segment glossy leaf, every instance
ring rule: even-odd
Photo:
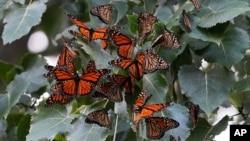
[[[250,77],[248,77],[235,83],[233,90],[237,92],[248,91],[250,90]]]
[[[207,120],[206,120],[202,118],[199,119],[197,125],[195,129],[191,131],[191,134],[187,140],[187,141],[202,140],[206,140],[206,139],[210,140],[212,136],[218,135],[227,128],[228,124],[229,118],[230,117],[226,116],[224,118],[220,120],[217,124],[213,126],[208,123]]]
[[[45,85],[46,79],[42,76],[45,70],[43,66],[44,66],[44,62],[43,62],[41,57],[38,57],[38,59],[31,68],[27,71],[15,76],[14,80],[7,86],[7,93],[3,94],[0,95],[0,115],[3,116],[7,116],[12,106],[14,106],[18,101],[21,95],[27,92],[28,92],[28,88],[30,88],[30,92],[34,91]],[[37,87],[32,87],[35,86]]]
[[[214,110],[224,102],[228,97],[233,84],[233,75],[232,73],[217,65],[214,66],[214,68],[207,72],[203,72],[197,68],[191,65],[189,66],[185,66],[181,67],[180,71],[178,74],[180,85],[183,90],[193,103],[198,104],[203,111],[209,116],[212,112]]]
[[[32,27],[40,23],[41,21],[42,14],[45,12],[46,8],[46,7],[45,3],[37,1],[36,1],[26,6],[24,6],[20,8],[17,8],[9,13],[8,13],[4,19],[4,23],[7,23],[4,25],[4,29],[2,34],[3,44],[11,43],[16,40],[20,38],[28,33]]]
[[[74,118],[74,116],[70,115],[68,111],[67,112],[66,107],[59,105],[54,105],[51,107],[44,107],[44,103],[41,103],[38,108],[36,112],[32,117],[31,122],[32,122],[29,133],[26,138],[27,140],[31,140],[48,139],[53,139],[53,138],[56,134],[60,132],[62,133],[71,131],[71,123]]]
[[[209,1],[207,8],[200,12],[200,13],[204,13],[204,15],[199,15],[201,16],[200,21],[198,24],[200,27],[207,27],[205,28],[211,27],[219,23],[223,23],[232,19],[243,13],[244,13],[250,10],[249,4],[248,3],[244,1],[234,0],[225,0],[223,1],[219,0],[215,0],[213,1]],[[202,12],[205,11],[206,10],[206,12]]]
[[[85,121],[85,117],[81,117],[83,118],[79,118],[77,122],[76,122],[72,125],[72,129],[75,129],[69,131],[68,140],[80,141],[84,141],[95,140],[97,139],[101,141],[105,141],[108,135],[108,128],[102,127],[96,124],[87,124]]]
[[[151,98],[152,102],[156,102],[160,103],[165,102],[166,96],[167,91],[168,91],[166,79],[161,73],[157,72],[153,73],[152,73],[144,75],[143,80],[143,89],[146,89],[148,93],[154,95]]]
[[[211,43],[207,48],[197,52],[208,61],[211,62],[217,62],[226,67],[229,68],[236,63],[243,59],[246,49],[250,48],[249,47],[249,37],[246,31],[243,30],[239,28],[230,28],[226,30],[220,40],[219,46],[218,44]]]

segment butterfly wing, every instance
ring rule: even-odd
[[[185,28],[187,32],[191,32],[192,24],[191,26],[190,17],[189,19],[188,15],[185,10],[183,10],[182,15],[182,19],[184,27],[184,30]]]
[[[68,103],[72,101],[73,99],[73,97],[68,95],[62,94],[58,94],[52,93],[54,94],[51,94],[49,98],[46,100],[45,105],[46,107],[50,106],[54,104],[59,104],[63,105]]]
[[[107,110],[106,112],[103,108],[102,110],[98,110],[90,113],[88,114],[85,120],[86,123],[92,124],[94,123],[99,125],[99,126],[111,128],[111,123],[109,118],[108,115]]]
[[[131,59],[133,54],[135,44],[135,40],[133,39],[131,39],[127,36],[121,33],[117,34],[116,33],[113,37],[113,41],[116,46],[118,46],[117,53],[121,58],[126,59]]]
[[[119,59],[115,60],[111,60],[109,63],[111,65],[121,68],[125,70],[129,68],[133,63],[133,60],[127,59]]]
[[[167,69],[168,67],[168,65],[166,61],[162,58],[152,52],[152,49],[147,49],[145,53],[145,58],[143,64],[143,68],[145,73],[151,73],[157,70],[158,69]]]
[[[98,92],[94,95],[107,98],[112,101],[117,102],[121,102],[123,100],[122,91],[122,90],[119,85],[115,84],[112,82],[106,82],[106,83],[99,85],[96,86],[96,91]]]
[[[180,48],[180,44],[177,38],[172,32],[167,29],[165,29],[161,32],[163,33],[159,35],[152,44],[151,47],[152,45],[152,49],[153,48],[160,44],[162,46],[167,49],[178,49]]]
[[[91,8],[90,13],[96,16],[98,16],[98,18],[102,21],[107,24],[108,23],[112,20],[111,19],[112,8],[110,4],[106,4],[108,5],[100,5],[96,7]]]
[[[196,124],[198,120],[198,116],[200,108],[199,105],[192,105],[191,107],[190,105],[189,112],[189,113],[191,117],[193,123]]]
[[[146,103],[151,97],[153,95],[148,95],[146,90],[145,89],[141,91],[138,96],[133,106],[133,112],[138,113],[139,111],[139,114]]]
[[[88,63],[88,64],[85,70],[85,68],[82,68],[82,73],[85,74],[92,72],[93,72],[97,69],[96,68],[94,60],[90,60]]]
[[[143,107],[140,114],[141,114],[141,118],[149,117],[153,115],[154,113],[159,111],[162,110],[162,109],[170,106],[170,103],[160,103],[158,104],[152,104],[143,106]]]
[[[200,7],[199,0],[191,0],[191,1],[196,9],[200,9]]]
[[[144,52],[140,51],[137,55],[136,59],[133,63],[129,68],[129,72],[131,76],[135,78],[137,80],[143,79],[142,78],[144,73],[143,70],[143,64],[145,57],[145,56]]]
[[[164,117],[150,117],[145,119],[147,132],[147,137],[150,139],[159,139],[163,136],[165,132],[171,129],[176,128],[179,126],[179,122],[173,119]]]
[[[106,39],[107,38],[106,35],[107,33],[109,28],[105,27],[104,28],[100,28],[95,30],[94,29],[92,33],[91,31],[91,37],[90,41],[100,39]]]
[[[144,37],[146,33],[148,33],[152,31],[153,25],[154,23],[158,21],[156,17],[149,13],[144,12],[146,13],[140,13],[139,17],[138,18],[139,37]]]
[[[145,120],[146,124],[146,133],[148,138],[151,139],[160,139],[164,134],[164,133],[158,122],[156,121],[151,117],[150,118],[146,118]]]
[[[125,89],[125,94],[129,94],[129,95],[133,94],[133,87],[135,83],[135,80],[129,76],[117,75],[109,75],[107,78],[108,80],[120,86],[120,87]]]

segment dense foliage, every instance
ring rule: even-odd
[[[46,100],[42,96],[44,92],[48,92],[52,83],[42,76],[48,71],[43,67],[47,63],[41,54],[24,54],[19,65],[0,60],[0,76],[5,88],[0,95],[0,140],[51,140],[49,139],[80,141],[85,140],[120,140],[147,140],[145,122],[141,121],[139,136],[135,132],[135,127],[131,122],[131,110],[135,100],[142,89],[147,89],[148,93],[153,95],[149,103],[173,102],[173,105],[154,115],[173,118],[179,122],[180,126],[167,132],[160,140],[169,140],[169,135],[180,136],[181,140],[210,140],[225,130],[229,123],[235,116],[225,116],[219,122],[212,124],[213,116],[217,114],[218,106],[226,107],[233,106],[238,109],[239,115],[238,123],[249,124],[250,95],[249,75],[250,69],[249,41],[250,17],[250,0],[200,0],[201,8],[196,10],[190,0],[161,0],[157,1],[151,0],[135,0],[123,1],[115,0],[111,1],[105,0],[92,1],[86,0],[53,2],[45,0],[1,0],[0,5],[0,17],[4,24],[2,34],[3,45],[11,44],[36,29],[44,30],[51,41],[61,42],[62,35],[69,40],[74,38],[68,33],[69,29],[77,30],[76,26],[64,15],[64,11],[76,17],[93,28],[97,28],[114,25],[121,27],[121,32],[132,38],[138,35],[138,24],[137,19],[140,12],[147,12],[152,13],[158,18],[158,22],[154,25],[154,30],[143,40],[137,41],[135,50],[146,50],[159,35],[163,26],[172,31],[181,43],[181,50],[168,50],[157,47],[154,51],[165,60],[170,66],[168,70],[160,70],[144,75],[142,80],[136,82],[135,89],[133,96],[126,95],[124,101],[120,103],[115,103],[102,98],[94,98],[89,95],[75,98],[72,102],[66,105],[55,105],[48,107],[43,106]],[[98,41],[88,42],[80,37],[70,42],[81,58],[76,61],[76,68],[86,67],[89,59],[93,59],[97,67],[111,69],[113,73],[125,73],[114,67],[110,66],[108,62],[117,58],[115,45],[109,44],[110,54],[103,50]],[[112,129],[101,127],[95,124],[84,123],[86,115],[90,112],[105,107],[109,112],[112,123]],[[113,6],[112,21],[110,25],[105,24],[88,12],[91,7],[109,3]],[[194,104],[198,104],[200,108],[198,123],[194,125],[187,109]],[[187,33],[181,24],[182,10],[186,10],[191,21],[192,31]],[[37,99],[43,100],[35,106],[33,102]],[[58,28],[64,25],[64,29]]]

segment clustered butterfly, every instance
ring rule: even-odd
[[[145,74],[152,73],[158,70],[164,70],[169,68],[169,64],[161,57],[155,53],[155,48],[159,46],[166,49],[179,49],[181,45],[178,39],[171,30],[164,27],[148,49],[137,51],[137,40],[145,39],[148,35],[154,31],[154,24],[160,21],[152,13],[143,12],[138,15],[138,37],[131,37],[121,32],[119,27],[115,26],[103,27],[95,29],[91,28],[85,23],[70,14],[66,13],[66,15],[77,27],[79,31],[69,30],[69,33],[76,37],[86,39],[90,42],[97,40],[100,40],[101,45],[105,51],[111,43],[116,49],[116,53],[119,58],[109,61],[110,66],[115,66],[128,73],[127,75],[121,74],[108,74],[112,71],[105,68],[101,69],[97,69],[94,60],[90,59],[86,68],[82,67],[80,71],[75,67],[75,61],[79,56],[73,47],[63,38],[64,47],[60,54],[56,66],[44,65],[48,72],[44,74],[44,77],[55,80],[55,84],[51,86],[50,91],[51,92],[50,97],[46,100],[45,105],[47,107],[54,104],[59,104],[63,105],[71,102],[74,98],[91,94],[95,98],[105,98],[114,102],[121,102],[125,100],[123,94],[130,96],[134,94],[134,87],[137,81],[141,80]],[[135,124],[137,133],[139,130],[139,124],[142,120],[146,125],[146,134],[149,139],[160,139],[164,134],[168,130],[179,127],[180,123],[175,119],[164,117],[152,116],[157,112],[172,105],[169,102],[165,103],[145,104],[153,95],[148,95],[146,90],[142,90],[139,94],[133,105],[132,114],[132,122]],[[89,124],[97,124],[102,127],[106,127],[111,129],[112,121],[106,109],[91,111],[86,117],[85,122]],[[100,20],[106,24],[110,24],[112,20],[112,12],[113,8],[111,4],[107,4],[105,5],[99,5],[91,8],[90,12],[93,16],[97,16]],[[197,123],[199,108],[198,104],[190,107],[189,112],[193,122]],[[188,14],[183,10],[182,17],[183,23],[190,32],[192,27]],[[198,1],[192,1],[196,9],[200,8]],[[175,140],[175,138],[171,135],[169,140]],[[177,140],[181,140],[179,136]]]

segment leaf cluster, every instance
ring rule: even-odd
[[[155,115],[174,118],[180,123],[180,127],[167,132],[161,140],[169,140],[169,135],[180,136],[182,140],[203,140],[212,139],[226,129],[229,121],[234,118],[227,116],[223,117],[218,123],[214,124],[209,123],[217,113],[217,109],[221,106],[228,107],[229,104],[238,110],[240,117],[238,121],[247,124],[249,120],[250,105],[249,100],[250,80],[249,30],[249,16],[250,4],[248,0],[200,0],[201,8],[195,9],[191,2],[183,0],[160,2],[150,0],[110,1],[106,0],[94,1],[84,1],[80,1],[64,4],[64,10],[75,15],[93,28],[106,26],[96,17],[89,14],[89,8],[102,4],[110,3],[114,9],[112,24],[122,27],[122,32],[132,37],[137,35],[138,31],[137,17],[140,12],[154,13],[159,21],[154,27],[154,31],[136,46],[136,50],[146,50],[160,33],[161,27],[165,26],[175,34],[180,41],[182,47],[181,50],[166,50],[159,47],[154,51],[171,65],[168,71],[158,71],[144,76],[142,80],[136,83],[134,96],[125,96],[126,101],[119,103],[108,102],[106,108],[110,110],[113,127],[111,131],[97,125],[91,125],[84,122],[87,113],[102,108],[107,102],[102,99],[94,99],[90,96],[80,97],[67,105],[55,105],[49,108],[45,108],[42,94],[49,89],[53,82],[49,83],[42,75],[47,71],[44,69],[45,61],[41,55],[31,54],[24,55],[20,64],[12,64],[8,62],[0,61],[0,77],[4,83],[5,88],[0,95],[0,131],[4,134],[0,134],[0,138],[4,140],[49,140],[53,139],[60,140],[109,140],[113,139],[126,140],[147,140],[146,135],[145,123],[143,121],[140,127],[140,136],[136,136],[134,127],[131,123],[131,109],[134,101],[141,89],[147,89],[152,96],[149,103],[160,103],[168,101],[176,104]],[[56,19],[58,23],[53,26],[47,18],[41,18],[48,13],[52,15],[54,11],[48,11],[49,2],[45,0],[26,1],[22,0],[2,0],[0,4],[0,16],[4,24],[2,35],[3,45],[9,44],[29,33],[34,26],[46,26],[46,22],[51,27],[56,28],[59,22],[69,23],[68,19],[62,14],[58,14],[62,20]],[[119,70],[111,67],[108,62],[116,58],[115,46],[110,45],[111,55],[106,52],[100,47],[98,42],[87,43],[81,39],[77,39],[75,45],[81,57],[79,64],[85,67],[90,58],[95,60],[97,68],[110,68],[114,72],[119,72]],[[185,8],[190,18],[193,30],[188,34],[180,25],[181,13]],[[193,125],[187,109],[193,104],[198,104],[201,109],[197,125]],[[68,26],[52,39],[57,40],[63,35],[68,38],[72,38],[67,31],[76,27]],[[42,99],[38,106],[34,106],[34,99]]]

